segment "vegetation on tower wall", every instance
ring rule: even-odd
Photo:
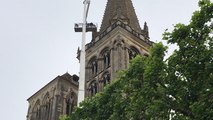
[[[75,112],[68,118],[63,118],[63,120],[150,120],[157,119],[164,120],[172,118],[174,120],[209,120],[213,118],[213,3],[208,0],[200,0],[199,3],[200,10],[194,12],[190,22],[188,25],[180,24],[175,25],[172,32],[167,31],[163,34],[163,38],[172,44],[176,44],[179,48],[167,59],[164,58],[167,48],[160,43],[154,44],[150,51],[150,55],[147,57],[138,56],[132,60],[127,70],[121,71],[120,77],[111,84],[105,87],[104,91],[96,94],[96,96],[89,99],[85,99],[81,104],[81,107],[75,109]]]

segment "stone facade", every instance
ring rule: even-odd
[[[62,115],[68,115],[72,113],[73,107],[77,105],[78,82],[78,76],[74,75],[72,76],[68,73],[63,74],[65,75],[59,76],[54,79],[49,83],[33,95],[28,99],[29,105],[27,117],[27,120],[59,120],[59,117]]]
[[[126,24],[125,24],[118,20],[119,21],[115,22],[112,26],[108,27],[101,39],[96,39],[87,45],[86,56],[86,93],[85,93],[87,97],[92,96],[96,93],[103,90],[103,87],[107,84],[111,82],[111,80],[115,79],[119,70],[122,70],[128,68],[128,64],[130,60],[138,54],[143,55],[148,55],[148,48],[151,46],[152,42],[151,42],[145,37],[141,34],[134,31],[131,27]],[[98,38],[101,36],[101,33],[100,35],[95,38]]]
[[[85,96],[90,97],[94,95],[98,92],[103,90],[103,87],[107,84],[111,83],[113,79],[115,79],[119,70],[127,69],[129,61],[137,55],[137,54],[142,55],[148,55],[148,50],[152,43],[149,39],[148,27],[146,22],[144,23],[144,27],[145,28],[141,29],[131,0],[108,0],[107,7],[106,5],[105,13],[103,18],[101,27],[99,32],[93,32],[93,38],[90,43],[86,44],[86,76],[85,91],[86,89]]]
[[[147,24],[145,23],[142,30],[140,26],[131,0],[108,0],[100,31],[92,33],[92,40],[86,46],[86,65],[85,96],[88,97],[94,96],[96,93],[102,91],[106,84],[110,84],[112,80],[116,79],[119,70],[127,69],[130,61],[133,58],[138,54],[144,56],[149,55],[148,50],[153,43],[149,39],[149,33]],[[74,75],[72,76],[67,73],[57,77],[49,83],[28,99],[29,107],[27,116],[27,120],[59,120],[59,115],[68,115],[72,112],[73,108],[77,104],[78,82],[78,76]],[[78,59],[80,55],[80,50],[78,50]]]

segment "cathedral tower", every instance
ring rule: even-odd
[[[131,0],[108,0],[101,26],[99,32],[94,31],[92,34],[92,40],[85,46],[86,50],[86,68],[85,93],[86,97],[90,97],[103,90],[103,88],[106,84],[110,84],[112,80],[116,78],[119,70],[127,69],[130,61],[133,58],[138,54],[142,55],[148,55],[148,50],[152,43],[149,39],[148,25],[145,22],[143,29],[140,28],[139,22],[137,17]],[[78,76],[65,73],[64,75],[58,76],[47,84],[28,99],[29,105],[27,116],[27,120],[59,120],[59,116],[64,115],[69,115],[73,112],[73,107],[77,105],[78,92],[79,80]],[[78,51],[78,56],[80,53],[78,49]]]
[[[137,17],[131,0],[108,0],[102,22],[101,27],[99,32],[93,32],[93,37],[90,43],[86,44],[86,65],[85,96],[88,97],[92,96],[98,92],[103,90],[103,87],[107,84],[111,83],[113,79],[115,79],[118,71],[128,68],[128,62],[138,54],[143,55],[148,55],[148,48],[153,44],[149,40],[148,27],[145,22],[144,27],[142,30]]]

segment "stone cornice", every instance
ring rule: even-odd
[[[127,24],[126,24],[119,20],[116,21],[118,22],[116,22],[110,26],[104,31],[98,35],[94,38],[93,38],[91,42],[86,45],[86,50],[92,47],[93,46],[104,37],[107,35],[113,30],[118,27],[120,27],[124,29],[130,33],[134,36],[136,37],[147,44],[151,46],[152,46],[153,42],[149,40],[149,37],[144,37],[147,35],[137,32],[139,31],[136,31],[133,29]]]

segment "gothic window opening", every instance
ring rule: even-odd
[[[42,109],[43,113],[42,117],[41,115],[42,120],[48,120],[50,117],[50,100],[49,93],[47,93],[44,98],[43,101]]]
[[[69,115],[67,116],[71,115],[72,111],[73,111],[74,103],[72,98],[68,98],[66,101],[66,115]]]
[[[97,74],[98,70],[98,64],[97,60],[95,60],[91,63],[92,65],[91,64],[92,68],[92,74]]]
[[[46,119],[47,120],[49,119],[50,105],[49,101],[45,106],[44,104],[44,117],[43,115],[44,120]]]
[[[89,89],[90,91],[90,95],[93,96],[98,92],[97,86],[98,88],[96,81],[95,83],[95,79],[90,85]]]
[[[139,55],[139,51],[134,47],[131,47],[129,50],[129,60],[132,60],[134,58],[138,55]]]
[[[110,65],[110,54],[108,50],[107,52],[105,52],[103,56],[104,56],[104,68],[108,68]]]
[[[86,80],[88,80],[92,77],[96,76],[99,70],[99,65],[98,60],[96,56],[93,57],[88,61],[86,69],[86,74],[87,76],[85,77],[90,78]]]
[[[40,108],[38,107],[35,113],[36,115],[35,116],[35,120],[40,120]]]
[[[106,84],[110,84],[111,83],[110,74],[108,73],[104,75],[103,78],[103,83],[105,87]]]
[[[67,100],[66,101],[66,115],[69,115],[69,111],[70,105],[69,99]]]
[[[77,97],[75,93],[70,91],[67,96],[65,100],[65,105],[66,103],[65,107],[66,107],[65,111],[66,110],[65,112],[67,116],[70,116],[72,113],[74,109],[74,106],[78,105],[77,104]]]

